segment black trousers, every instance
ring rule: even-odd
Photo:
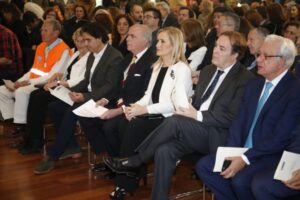
[[[42,89],[40,89],[33,91],[30,95],[29,103],[28,107],[27,116],[27,122],[25,134],[24,136],[25,144],[30,146],[34,145],[38,145],[36,146],[42,145],[43,141],[43,125],[48,108],[48,104],[49,104],[57,99],[57,98],[50,94],[51,93]]]
[[[121,136],[121,140],[120,157],[126,157],[131,156],[135,154],[135,150],[150,133],[158,126],[164,121],[164,118],[158,119],[146,119],[136,118],[129,122],[124,119],[120,122],[120,127],[119,125]],[[140,170],[140,177],[134,177],[134,178],[123,175],[117,175],[116,180],[116,186],[123,188],[127,191],[133,192],[136,188],[137,190],[139,179],[145,176],[146,170],[142,167]]]

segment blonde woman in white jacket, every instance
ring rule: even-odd
[[[188,100],[192,90],[191,70],[187,64],[183,50],[183,35],[179,29],[171,27],[167,27],[158,31],[157,41],[158,41],[156,46],[157,50],[158,61],[153,66],[153,72],[145,94],[140,100],[124,109],[126,117],[128,121],[124,121],[120,127],[121,129],[121,141],[120,156],[125,157],[133,155],[135,149],[158,125],[162,123],[165,118],[172,115],[180,108],[188,108],[190,104]],[[140,176],[129,177],[125,175],[117,175],[116,180],[116,190],[109,195],[113,199],[124,199],[126,192],[132,193],[137,188],[140,177],[144,177],[145,172],[142,167]],[[112,159],[110,158],[104,158],[104,163],[106,159]]]

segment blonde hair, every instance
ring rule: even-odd
[[[81,27],[79,28],[74,32],[72,36],[72,40],[75,42],[76,39],[80,36],[82,36],[83,32]]]
[[[183,35],[181,31],[177,28],[173,27],[165,27],[167,28],[160,29],[157,35],[162,34],[160,33],[165,33],[167,34],[169,39],[172,46],[172,53],[171,51],[172,57],[172,65],[177,63],[177,62],[181,61],[187,64],[188,64],[184,54],[184,44]],[[159,57],[159,58],[154,64],[154,70],[156,70],[162,67],[163,65],[163,61],[161,57]]]

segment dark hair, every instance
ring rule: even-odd
[[[117,25],[120,19],[124,18],[125,19],[126,19],[129,25],[129,27],[133,25],[133,21],[131,17],[129,15],[125,14],[120,14],[122,15],[118,15],[116,18],[115,23],[115,27],[113,40],[113,44],[119,45],[120,39],[121,39],[120,35],[117,30]]]
[[[37,15],[34,13],[30,11],[26,11],[23,15],[23,21],[26,26],[32,23],[34,23],[35,20],[38,19]]]
[[[87,33],[93,37],[99,39],[101,38],[101,40],[103,43],[107,43],[109,38],[108,37],[108,33],[106,29],[99,23],[97,22],[92,22],[94,23],[89,23],[84,25],[82,28],[82,32]]]
[[[229,38],[232,48],[232,54],[233,54],[237,53],[238,55],[237,60],[241,60],[243,57],[247,48],[247,43],[245,38],[241,33],[234,31],[226,31],[221,34],[221,36],[227,36]]]
[[[283,26],[283,31],[284,31],[290,26],[294,26],[298,29],[300,26],[300,22],[298,21],[286,21]]]
[[[268,6],[267,7],[267,11],[269,18],[270,22],[276,24],[283,24],[286,19],[285,18],[283,11],[283,6],[282,8],[281,4],[277,3],[273,3]]]
[[[234,11],[229,7],[225,6],[220,6],[215,8],[214,7],[213,14],[217,12],[217,13],[232,12]]]
[[[19,20],[21,19],[21,12],[19,8],[13,3],[6,3],[2,8],[2,12],[5,13],[11,13],[12,15],[12,22],[16,22],[14,21]]]
[[[96,22],[101,24],[107,31],[109,33],[113,33],[114,27],[114,22],[110,14],[108,13],[109,14],[103,13],[99,13],[101,14],[96,14],[95,16],[95,20]]]
[[[130,7],[130,13],[132,13],[134,7],[137,6],[141,7],[143,9],[142,5],[138,4],[139,3],[135,3],[131,5],[133,6]]]
[[[162,17],[160,11],[158,9],[154,8],[149,8],[145,10],[144,13],[148,12],[152,12],[152,13],[154,17],[154,18],[158,18],[159,20],[159,26],[161,26],[162,21]]]
[[[197,48],[201,47],[205,45],[205,35],[201,24],[198,20],[194,19],[186,19],[188,20],[184,20],[181,25],[181,29],[182,29],[185,36],[185,38],[186,42],[190,44],[192,48],[197,47]]]
[[[89,20],[88,15],[86,8],[82,5],[76,4],[74,7],[74,15],[76,11],[76,8],[80,7],[81,8],[82,8],[84,12],[84,15],[83,19],[88,20]]]
[[[261,23],[263,20],[263,19],[259,12],[255,10],[250,10],[245,13],[245,18],[255,27],[259,27]]]
[[[188,7],[184,6],[183,6],[181,7],[180,7],[179,11],[182,10],[188,10],[189,18],[194,18],[196,16],[193,10]]]

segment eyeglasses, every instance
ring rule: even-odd
[[[281,58],[284,56],[280,55],[269,55],[261,53],[256,53],[258,54],[255,54],[256,59],[257,58],[261,56],[265,59],[277,57],[278,59],[278,57]]]

